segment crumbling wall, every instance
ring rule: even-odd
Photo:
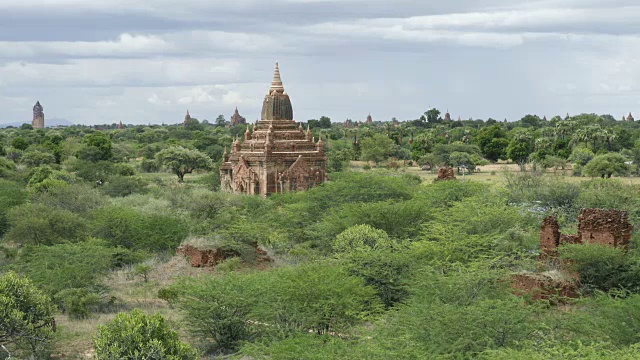
[[[561,234],[559,230],[559,224],[557,218],[553,216],[549,216],[544,219],[541,227],[540,236],[540,253],[542,258],[546,258],[548,256],[554,256],[558,247],[560,243]]]
[[[598,244],[605,245],[612,247],[622,247],[627,248],[629,244],[633,230],[633,226],[629,221],[627,213],[623,211],[613,210],[587,209],[583,209],[579,217],[579,233],[582,243]]]
[[[450,167],[443,167],[438,170],[438,176],[436,180],[436,181],[451,180],[456,180],[454,169]]]
[[[556,255],[558,246],[566,244],[599,244],[617,248],[620,247],[626,248],[629,244],[633,230],[633,226],[630,222],[626,212],[617,210],[587,209],[583,209],[578,217],[579,223],[579,229],[578,234],[572,235],[564,235],[559,232],[559,226],[556,218],[552,216],[545,218],[541,226],[540,241],[541,259]]]
[[[238,251],[220,248],[208,249],[200,249],[189,244],[185,244],[177,248],[176,253],[178,255],[182,255],[188,258],[192,267],[214,267],[221,262],[227,259],[242,256]],[[274,261],[268,256],[266,251],[260,248],[255,243],[256,259],[256,263],[265,263]]]
[[[515,290],[515,294],[521,296],[528,295],[533,300],[555,300],[560,301],[564,298],[577,298],[579,294],[577,281],[572,279],[557,279],[547,274],[527,273],[513,275],[511,279],[511,285]]]

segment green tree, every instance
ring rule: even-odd
[[[21,163],[29,167],[37,167],[43,165],[47,165],[54,164],[56,161],[55,156],[51,154],[38,151],[30,151],[24,153],[21,159]]]
[[[0,276],[0,354],[5,353],[10,357],[17,356],[14,358],[27,358],[29,353],[34,356],[51,338],[54,326],[54,319],[55,307],[50,299],[34,286],[30,280],[20,277],[11,271]]]
[[[16,149],[23,151],[27,149],[29,146],[29,142],[25,139],[22,137],[15,137],[11,142],[11,146]]]
[[[520,165],[522,171],[526,170],[525,169],[525,165],[530,155],[533,152],[529,137],[523,136],[519,136],[511,140],[506,150],[507,157]]]
[[[162,150],[156,154],[156,160],[160,165],[169,169],[178,176],[180,182],[183,182],[185,174],[189,174],[198,169],[206,170],[211,168],[213,165],[211,159],[206,155],[196,150],[192,150],[177,146]]]
[[[599,155],[595,157],[584,167],[583,172],[586,176],[595,177],[610,178],[614,175],[619,176],[623,176],[627,174],[629,170],[628,164],[625,164],[626,158],[618,153],[607,153],[609,154]]]
[[[223,114],[220,115],[219,114],[215,121],[215,125],[218,127],[223,127],[227,125],[227,122]]]
[[[325,116],[321,116],[318,122],[318,124],[320,128],[329,129],[331,128],[331,122],[330,118]]]
[[[495,125],[483,128],[477,135],[476,140],[481,150],[484,157],[490,161],[495,162],[502,158],[504,158],[506,149],[509,143],[506,132],[500,125]]]
[[[373,161],[376,165],[392,156],[396,151],[397,146],[394,141],[382,134],[376,134],[372,137],[366,138],[362,140],[361,145],[362,153],[361,158],[366,161]]]
[[[84,137],[82,141],[84,146],[78,151],[77,156],[79,159],[92,162],[97,162],[111,159],[112,155],[112,142],[108,135],[102,132],[94,132]]]
[[[178,360],[199,360],[198,352],[187,344],[180,341],[177,333],[169,327],[166,320],[159,314],[149,316],[136,309],[129,313],[119,313],[115,319],[105,325],[100,326],[94,341],[94,347],[96,351],[96,358],[100,360],[123,359],[121,360],[155,359]]]

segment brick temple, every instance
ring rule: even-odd
[[[271,194],[307,190],[327,180],[326,167],[326,159],[322,137],[316,142],[308,127],[305,132],[301,123],[298,125],[293,119],[293,111],[289,96],[284,89],[277,62],[271,87],[264,99],[261,119],[253,127],[247,126],[243,142],[236,138],[232,145],[230,154],[225,150],[223,163],[220,168],[221,182],[221,189],[226,192],[244,194],[267,196]]]

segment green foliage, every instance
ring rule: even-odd
[[[151,265],[147,264],[136,264],[134,269],[134,273],[137,275],[142,276],[144,280],[144,282],[148,282],[148,277],[151,272],[153,269]]]
[[[336,237],[333,243],[333,249],[337,252],[347,253],[358,252],[365,252],[375,250],[391,249],[394,244],[385,231],[376,229],[368,225],[357,225],[347,229]]]
[[[15,148],[16,149],[24,151],[25,150],[29,147],[29,142],[22,137],[15,137],[11,142],[11,147]]]
[[[49,298],[33,285],[30,280],[20,277],[11,271],[0,276],[0,345],[4,345],[0,349],[0,353],[11,351],[9,358],[13,355],[17,358],[23,354],[25,359],[29,355],[35,355],[51,339],[53,330],[55,307]]]
[[[373,137],[365,138],[361,141],[361,159],[365,161],[373,161],[376,165],[394,155],[397,151],[397,146],[393,140],[382,134],[375,134]]]
[[[55,298],[59,305],[60,311],[67,313],[68,316],[73,319],[84,319],[89,318],[93,308],[99,303],[100,297],[86,288],[72,288],[68,289],[65,289],[55,294]]]
[[[135,194],[143,194],[147,192],[147,182],[143,179],[139,177],[129,176],[113,176],[102,186],[101,190],[107,195],[113,197],[123,197]]]
[[[148,316],[137,309],[131,312],[118,314],[115,319],[105,325],[100,326],[94,341],[94,347],[96,351],[96,358],[101,360],[120,359],[126,360],[149,359],[188,360],[195,360],[199,359],[197,350],[193,349],[187,344],[180,341],[176,332],[170,328],[165,319],[159,314]]]
[[[165,167],[177,175],[181,183],[184,179],[184,176],[193,172],[194,170],[199,169],[206,170],[212,167],[211,159],[206,155],[196,150],[191,150],[178,146],[165,149],[157,153],[155,158],[159,165]]]
[[[587,165],[595,156],[595,154],[590,150],[585,148],[577,147],[573,150],[573,151],[569,159],[573,163],[578,165],[583,166]]]
[[[28,151],[30,152],[25,152],[21,158],[21,163],[29,167],[37,167],[43,165],[47,165],[54,164],[56,160],[54,155],[38,151]]]
[[[6,180],[0,179],[0,236],[4,235],[10,226],[7,212],[12,208],[23,203],[27,197],[27,193],[22,187],[15,183]]]
[[[613,248],[604,245],[600,245],[578,244],[580,245],[566,245],[560,248],[560,253],[563,258],[569,260],[573,269],[580,274],[580,281],[585,290],[590,292],[598,290],[607,292],[616,289],[621,289],[636,292],[640,292],[640,265],[637,257],[630,254],[625,254],[624,250]]]
[[[284,267],[264,272],[240,275],[236,273],[230,273],[223,277],[216,277],[184,283],[178,287],[181,294],[179,305],[185,312],[186,319],[194,334],[204,339],[213,339],[215,347],[224,351],[236,349],[241,342],[253,339],[261,334],[285,335],[294,332],[302,332],[313,331],[319,334],[325,334],[332,331],[345,331],[360,322],[378,312],[379,308],[375,289],[365,285],[363,280],[347,274],[335,263],[326,262],[295,267]]]
[[[106,240],[114,246],[121,246],[128,249],[155,251],[161,251],[174,250],[186,237],[188,233],[187,225],[181,218],[161,213],[145,213],[132,208],[117,206],[107,206],[95,211],[92,232],[95,237]]]
[[[629,172],[629,168],[625,163],[626,159],[620,153],[609,153],[602,155],[598,155],[591,160],[583,169],[582,173],[588,176],[594,177],[609,178],[613,175],[620,176],[624,176]]]
[[[82,141],[84,145],[78,152],[77,155],[78,159],[95,163],[101,161],[105,161],[111,159],[112,155],[112,142],[108,135],[102,132],[94,132],[84,137]]]
[[[88,234],[88,224],[86,220],[67,210],[49,207],[43,204],[28,203],[13,208],[9,211],[8,216],[10,228],[4,237],[5,241],[9,241],[19,245],[49,245],[58,244],[67,241],[77,242],[84,239]]]
[[[101,241],[94,240],[76,244],[60,244],[52,246],[31,246],[23,249],[14,265],[15,269],[26,275],[44,291],[53,296],[66,289],[77,289],[86,288],[95,292],[102,288],[101,278],[108,270],[113,269],[116,258],[117,249],[108,247]]]

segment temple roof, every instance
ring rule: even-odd
[[[293,112],[290,98],[284,89],[280,74],[278,62],[277,61],[271,86],[263,102],[262,115],[262,120],[293,120]]]

